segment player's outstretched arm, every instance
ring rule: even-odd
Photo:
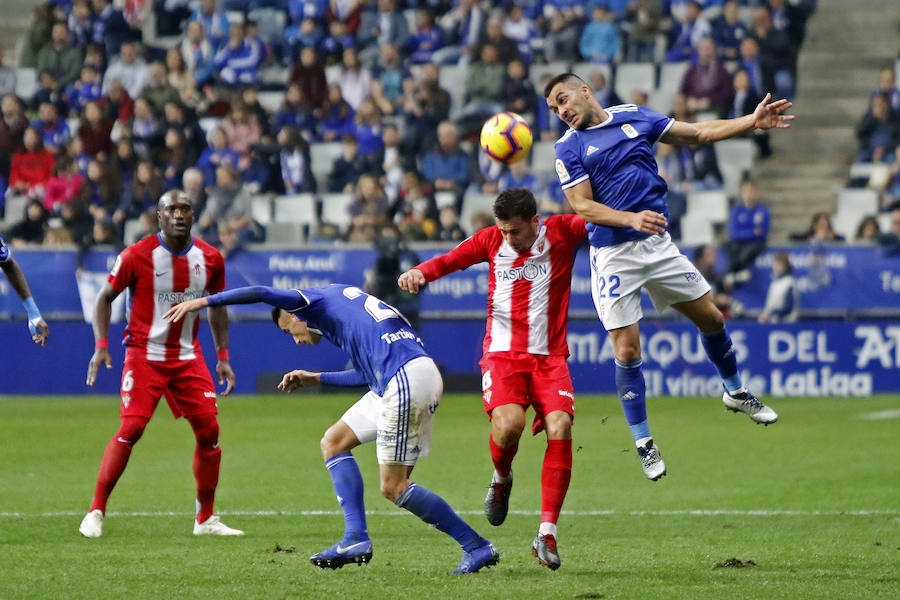
[[[564,191],[568,201],[577,214],[590,223],[607,226],[625,228],[629,227],[646,234],[660,234],[665,232],[667,221],[663,214],[647,210],[636,213],[625,211],[620,211],[594,201],[592,188],[589,181],[585,181]]]
[[[786,98],[771,102],[771,94],[767,94],[764,99],[760,102],[752,114],[732,119],[707,121],[696,123],[689,123],[676,120],[669,129],[659,140],[665,143],[679,145],[711,143],[741,135],[757,129],[785,129],[791,126],[790,121],[794,120],[794,115],[783,114],[793,106]]]
[[[398,279],[398,284],[401,289],[413,293],[418,293],[421,287],[427,283],[425,276],[419,269],[413,268],[400,275]]]
[[[285,374],[282,380],[277,387],[280,391],[291,392],[299,388],[317,385],[320,381],[321,373],[310,372],[303,370],[295,370]]]
[[[49,327],[42,317],[32,295],[23,271],[14,258],[10,257],[6,260],[0,263],[1,267],[12,287],[22,301],[28,317],[28,328],[34,342],[44,346],[49,336]]]
[[[209,306],[207,297],[202,297],[185,301],[178,304],[169,309],[162,317],[172,323],[176,323],[185,317],[188,313],[198,311]]]
[[[111,314],[111,304],[119,294],[107,282],[98,295],[95,306],[93,325],[93,330],[95,338],[95,350],[89,363],[86,381],[87,386],[93,386],[96,379],[98,368],[102,363],[108,369],[112,368],[111,356],[108,350],[108,333]]]

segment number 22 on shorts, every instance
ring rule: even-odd
[[[620,279],[618,275],[610,275],[608,276],[597,276],[598,291],[597,296],[601,298],[605,297],[614,298],[620,297],[620,295],[617,291],[620,285]]]

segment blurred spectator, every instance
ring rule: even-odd
[[[187,34],[182,42],[180,51],[187,70],[198,86],[202,86],[210,81],[213,75],[215,51],[210,42],[206,37],[202,24],[198,21],[194,21],[188,24]]]
[[[214,240],[217,234],[218,226],[223,223],[229,224],[237,233],[238,239],[243,243],[251,243],[263,241],[264,237],[263,231],[260,226],[253,221],[251,195],[242,189],[242,181],[238,172],[230,167],[225,166],[217,168],[216,175],[217,185],[209,191],[207,206],[200,218],[198,223],[199,229],[205,233],[205,238]]]
[[[2,46],[0,46],[0,97],[15,93],[17,84],[17,68],[4,65],[4,50]]]
[[[813,243],[833,243],[844,242],[845,238],[834,231],[831,223],[831,219],[827,212],[819,212],[812,215],[810,227],[805,233],[793,234],[789,237],[793,241],[803,241]]]
[[[320,47],[324,38],[324,34],[322,26],[314,20],[310,18],[306,18],[299,21],[299,26],[295,25],[290,25],[285,31],[285,37],[288,47],[283,58],[284,64],[291,64],[297,53],[297,49],[308,48],[316,49]]]
[[[359,145],[359,153],[366,161],[368,170],[375,172],[380,171],[384,150],[384,144],[382,138],[382,115],[372,99],[368,98],[363,101],[356,116],[356,134]]]
[[[107,166],[110,171],[115,174],[119,186],[123,189],[130,188],[133,182],[138,160],[135,154],[130,140],[124,139],[117,142],[115,148],[115,155],[112,161],[108,161]]]
[[[262,137],[268,139],[264,140],[267,143],[272,141],[272,130],[270,121],[269,112],[262,105],[259,100],[259,93],[256,87],[246,87],[241,90],[240,99],[248,113],[254,116],[260,127]]]
[[[900,254],[900,208],[894,208],[890,213],[890,230],[880,235],[878,242],[885,254],[892,255]]]
[[[371,48],[377,52],[377,48],[391,45],[396,48],[404,45],[409,35],[409,25],[403,14],[398,10],[396,0],[378,0],[376,11],[367,11],[362,14],[360,27],[357,33],[357,38],[361,46],[365,48]]]
[[[543,192],[543,186],[536,176],[529,170],[526,159],[518,162],[511,164],[508,169],[500,178],[498,184],[498,192],[513,188],[525,188],[529,190],[534,194],[536,198],[540,198]]]
[[[712,111],[723,117],[728,114],[733,93],[731,77],[717,57],[715,44],[711,38],[703,38],[697,46],[697,59],[684,74],[680,91],[686,98],[688,109],[695,112]]]
[[[495,194],[498,192],[499,180],[506,170],[505,165],[494,160],[482,149],[480,145],[473,144],[470,161],[472,165],[470,168],[472,173],[478,175],[468,188],[468,190],[478,193],[489,194]]]
[[[751,180],[746,180],[741,183],[740,192],[740,204],[733,207],[729,216],[729,241],[725,247],[729,260],[728,273],[737,273],[748,269],[759,255],[765,250],[767,238],[770,231],[770,212],[766,205],[759,203],[757,187]],[[736,279],[742,282],[746,280],[749,273],[743,274]]]
[[[119,80],[132,99],[137,99],[141,94],[149,78],[149,69],[143,59],[139,57],[137,44],[131,42],[125,42],[121,47],[119,58],[110,64],[104,76],[103,85],[103,93],[107,94],[113,80]]]
[[[40,105],[38,112],[38,118],[31,123],[31,127],[35,128],[41,136],[45,147],[52,152],[56,152],[60,148],[66,145],[71,139],[71,132],[65,120],[60,118],[55,104],[49,102],[45,102]]]
[[[277,141],[280,148],[279,155],[282,179],[285,193],[292,194],[316,191],[316,184],[311,170],[311,166],[309,145],[296,127],[286,126],[279,131]]]
[[[124,248],[117,229],[111,222],[98,221],[93,224],[89,234],[83,239],[74,241],[80,242],[83,247],[106,246],[111,246],[118,251]]]
[[[55,158],[44,146],[43,140],[39,132],[34,127],[28,127],[23,134],[23,150],[13,154],[8,189],[13,193],[39,199],[43,196],[46,185],[54,174]]]
[[[257,84],[259,77],[259,70],[263,57],[261,44],[256,40],[245,37],[244,25],[234,23],[230,26],[228,42],[219,48],[215,55],[214,62],[220,82],[227,86],[232,87],[240,85],[253,86]]]
[[[77,172],[84,177],[87,172],[88,165],[92,157],[84,151],[84,145],[80,137],[75,137],[70,143],[66,149],[65,154],[71,158],[75,163]]]
[[[534,63],[534,51],[541,48],[543,43],[541,32],[535,25],[532,19],[526,16],[521,6],[517,4],[511,4],[503,22],[503,34],[516,42],[518,51],[522,61],[527,65]]]
[[[763,96],[758,95],[750,86],[750,79],[747,71],[743,69],[738,69],[733,76],[734,95],[731,102],[731,108],[727,116],[730,119],[753,113],[757,105],[763,100]],[[764,130],[757,130],[747,134],[753,141],[757,147],[761,157],[768,157],[772,153],[770,145],[768,132]]]
[[[697,1],[686,2],[686,7],[684,17],[676,22],[670,34],[671,41],[665,57],[667,62],[675,62],[692,59],[696,56],[696,52],[701,40],[708,37],[712,34],[712,29],[708,21],[701,17],[701,6]]]
[[[458,242],[464,240],[467,236],[459,224],[459,214],[456,208],[452,206],[446,206],[440,209],[439,218],[440,225],[435,239],[439,241]]]
[[[201,214],[205,209],[207,199],[202,172],[194,166],[184,171],[182,179],[182,189],[190,197],[195,214]]]
[[[351,134],[346,134],[341,141],[342,154],[334,162],[328,178],[328,191],[335,193],[352,191],[359,177],[367,171],[365,159],[359,155],[358,150],[359,146],[356,137]]]
[[[323,60],[326,65],[337,65],[342,63],[344,49],[355,47],[355,39],[352,34],[348,33],[345,22],[337,20],[328,21],[328,34],[322,40],[318,47]]]
[[[487,211],[479,211],[474,213],[471,217],[472,229],[472,233],[475,233],[496,224],[491,213]]]
[[[795,52],[800,48],[804,40],[806,23],[818,0],[768,0],[773,26],[777,30],[782,31],[787,35]]]
[[[261,129],[254,115],[248,111],[243,103],[235,103],[232,107],[230,112],[222,122],[221,126],[228,136],[229,147],[238,154],[238,169],[246,169],[250,163],[249,149],[251,145],[259,143],[261,136]]]
[[[355,113],[353,109],[343,97],[340,86],[332,83],[328,88],[328,98],[319,112],[321,134],[323,141],[337,141],[348,135],[355,135],[356,129],[354,121]]]
[[[373,74],[374,78],[372,82],[372,94],[382,112],[386,114],[393,114],[400,111],[403,105],[404,81],[412,79],[412,74],[403,64],[397,47],[391,44],[380,45],[379,63]]]
[[[98,102],[92,101],[86,104],[78,130],[78,137],[82,144],[84,153],[90,156],[97,156],[103,159],[112,152],[112,142],[110,138],[112,127],[112,122],[105,118]]]
[[[451,98],[449,93],[439,85],[439,67],[431,62],[422,66],[420,79],[417,86],[413,80],[404,80],[403,110],[405,121],[405,135],[404,142],[412,154],[422,154],[437,145],[437,132],[439,124],[449,117]]]
[[[230,260],[245,249],[239,238],[238,233],[229,223],[219,223],[217,231],[218,243],[217,247],[222,255],[224,260]]]
[[[793,268],[787,254],[782,251],[773,256],[772,271],[772,281],[769,286],[764,307],[758,318],[759,323],[773,323],[796,322],[799,310],[799,294],[793,274]]]
[[[894,151],[900,140],[900,123],[891,118],[888,98],[884,95],[872,95],[869,109],[858,124],[856,134],[859,141],[860,147],[855,160],[859,162],[892,162],[894,158]]]
[[[438,126],[438,148],[427,153],[424,157],[422,164],[422,172],[425,179],[430,182],[434,189],[438,191],[454,191],[457,195],[459,204],[462,199],[462,195],[470,179],[469,160],[465,153],[459,148],[459,136],[457,127],[453,122],[445,121]]]
[[[900,119],[900,89],[898,89],[896,82],[895,72],[893,67],[884,67],[879,72],[879,77],[878,86],[872,92],[871,96],[874,97],[879,95],[883,95],[887,98],[890,110],[895,119]]]
[[[656,36],[662,31],[662,10],[660,0],[633,0],[626,5],[624,19],[630,28],[627,50],[626,60],[634,62],[651,62],[654,58]]]
[[[737,0],[728,0],[724,4],[722,13],[712,22],[713,36],[720,59],[726,61],[738,59],[740,46],[743,40],[748,38],[750,34],[749,29],[740,19],[739,8]]]
[[[423,188],[421,177],[417,171],[410,170],[403,173],[402,182],[396,201],[391,209],[393,220],[404,239],[433,239],[437,232],[438,212],[434,197]]]
[[[54,226],[52,219],[50,222],[50,226],[46,231],[42,245],[46,247],[58,247],[71,245],[75,242],[72,234],[69,229],[64,226],[61,221],[58,225]]]
[[[75,82],[79,75],[82,63],[82,52],[77,48],[72,46],[67,25],[61,22],[53,24],[50,42],[40,49],[37,55],[36,67],[38,71],[49,72],[62,89],[64,89]]]
[[[880,210],[891,210],[900,206],[900,151],[895,151],[895,162],[889,167],[889,176],[880,199]]]
[[[157,203],[162,191],[162,179],[150,161],[141,161],[137,166],[134,179],[131,188],[123,189],[121,200],[112,218],[113,222],[122,227],[125,220],[137,218],[144,213],[155,213]],[[94,209],[90,209],[96,220],[101,211]]]
[[[62,205],[76,199],[82,182],[82,177],[78,174],[75,162],[68,155],[61,155],[56,159],[55,175],[47,182],[44,199],[44,207],[50,213],[59,214]]]
[[[480,57],[483,62],[484,48],[489,45],[496,49],[498,62],[505,65],[514,60],[521,60],[517,41],[504,34],[503,29],[503,20],[498,16],[494,16],[487,19],[485,30],[473,52],[473,61]]]
[[[297,83],[290,83],[284,97],[284,101],[275,116],[272,129],[277,133],[287,126],[296,128],[307,141],[315,139],[317,122],[314,116],[312,108],[303,95],[301,86]]]
[[[176,128],[167,128],[164,135],[164,146],[157,162],[161,164],[163,171],[163,191],[180,188],[183,173],[190,164],[187,159],[187,145],[180,129]]]
[[[507,64],[505,77],[501,86],[499,97],[504,109],[519,114],[528,122],[532,122],[537,111],[538,96],[534,87],[529,78],[525,64],[520,60],[514,60]]]
[[[91,67],[97,74],[101,76],[101,85],[102,83],[102,76],[105,72],[106,68],[106,63],[103,46],[95,43],[90,43],[84,49],[85,53],[83,67],[86,66]]]
[[[135,153],[142,158],[146,159],[150,156],[157,137],[160,132],[160,124],[154,116],[149,104],[144,98],[138,98],[134,104],[134,115],[129,126],[125,125],[118,137],[127,137],[130,129],[130,135]],[[115,124],[113,136],[116,140]]]
[[[366,275],[365,290],[376,297],[381,298],[384,302],[397,309],[414,328],[419,327],[420,294],[413,294],[400,289],[396,282],[399,276],[420,262],[418,255],[406,246],[402,232],[389,223],[378,228],[374,244],[377,253],[374,266]]]
[[[409,55],[410,61],[414,64],[422,64],[432,61],[432,53],[444,46],[442,30],[435,25],[433,14],[430,9],[422,8],[417,11],[417,30],[407,38],[404,46]]]
[[[134,117],[134,101],[128,94],[121,82],[118,80],[111,80],[109,89],[101,99],[101,104],[105,111],[107,117],[121,124],[126,124]]]
[[[401,140],[398,127],[394,124],[390,123],[384,125],[382,132],[382,142],[384,146],[383,159],[379,170],[384,173],[383,180],[386,194],[391,201],[397,200],[402,183],[404,172],[408,167],[414,167],[415,161],[414,157],[405,156],[401,148]]]
[[[592,20],[584,29],[581,35],[579,46],[579,52],[584,59],[594,63],[608,64],[612,62],[620,51],[622,44],[620,35],[613,22],[615,15],[604,6],[599,4],[592,8]]]
[[[326,99],[328,91],[324,68],[318,61],[315,48],[306,47],[301,50],[299,62],[295,63],[291,70],[289,78],[289,83],[296,83],[300,85],[303,97],[314,109],[322,106]]]
[[[165,65],[160,62],[152,62],[148,68],[148,80],[142,91],[141,97],[148,101],[155,115],[160,118],[163,114],[166,103],[173,102],[177,104],[181,102],[181,98],[179,92],[168,82],[168,74]]]
[[[562,12],[556,11],[550,18],[550,25],[545,37],[545,44],[544,46],[545,56],[548,61],[567,60],[576,55],[576,49],[578,45],[578,28],[566,18]]]
[[[60,209],[60,214],[67,214],[67,207],[72,207],[71,214],[85,214],[89,212],[99,220],[110,220],[120,225],[123,218],[116,219],[115,212],[124,197],[123,190],[115,179],[115,175],[108,164],[93,158],[88,165],[87,172],[81,183],[78,193],[78,203],[65,203]],[[86,233],[88,228],[84,226],[84,230],[75,235],[76,239],[80,239]],[[126,193],[131,194],[130,188]]]
[[[22,219],[13,225],[9,231],[7,236],[13,246],[41,244],[43,240],[48,218],[46,211],[40,200],[34,199],[28,201]]]
[[[856,230],[854,240],[857,243],[877,243],[880,236],[881,235],[880,226],[877,218],[873,216],[866,216],[859,223]]]
[[[715,305],[727,318],[731,315],[735,302],[729,292],[731,287],[726,284],[724,278],[717,268],[718,258],[717,248],[713,245],[707,244],[696,247],[693,253],[692,262],[700,273],[709,284],[711,288],[712,298]]]
[[[196,21],[202,26],[205,36],[210,42],[215,50],[224,44],[229,35],[229,23],[224,13],[216,9],[216,0],[200,0],[200,7],[191,18],[191,22]]]
[[[68,28],[73,46],[82,48],[92,41],[93,31],[92,15],[90,6],[87,0],[74,0],[71,4],[70,10],[67,21]]]
[[[501,107],[498,101],[501,87],[504,79],[505,67],[500,61],[497,48],[491,44],[486,44],[482,46],[479,60],[469,65],[466,80],[466,104],[463,109],[464,116],[473,118],[478,121],[476,130],[480,128],[482,118],[499,111]]]
[[[739,68],[745,70],[748,75],[750,88],[756,96],[763,97],[767,93],[774,89],[774,73],[771,68],[771,65],[766,64],[761,60],[759,52],[759,45],[755,38],[749,37],[743,40],[739,47],[739,57],[738,64]]]
[[[778,98],[793,98],[796,54],[786,33],[772,27],[771,17],[768,8],[764,6],[758,6],[753,9],[752,16],[753,25],[751,32],[759,46],[760,58],[763,71],[771,73],[774,81],[774,88],[769,87],[766,91],[774,90],[773,97]]]
[[[13,95],[5,95],[0,103],[0,145],[0,187],[4,187],[9,177],[13,154],[22,151],[24,147],[23,142],[24,133],[29,124],[24,114],[20,101]]]
[[[355,197],[347,209],[352,218],[355,225],[361,216],[368,222],[378,225],[388,222],[389,204],[385,194],[374,175],[370,174],[363,174],[358,179]]]
[[[50,42],[51,38],[52,27],[55,22],[54,12],[54,7],[48,3],[44,4],[39,4],[34,7],[34,16],[27,36],[24,50],[21,60],[21,66],[36,67],[37,55],[43,46]]]
[[[221,166],[229,166],[237,168],[239,158],[237,153],[230,147],[228,135],[223,128],[219,127],[209,132],[209,147],[203,151],[196,165],[202,172],[205,185],[212,187],[216,182],[216,170]]]
[[[597,69],[590,72],[590,83],[595,97],[602,107],[607,107],[619,105],[623,103],[621,99],[612,88],[607,79],[603,71]]]
[[[361,23],[364,3],[357,0],[341,0],[343,1],[332,0],[328,4],[325,16],[325,20],[329,22],[333,22],[337,21],[343,23],[349,35],[355,36],[360,27]]]
[[[461,56],[469,57],[478,56],[476,48],[481,39],[487,15],[476,0],[459,0],[452,9],[440,18],[439,23],[443,31],[447,33],[447,43],[453,45],[451,50],[450,46],[441,51],[445,54],[445,64],[451,63],[455,64]]]
[[[65,96],[68,112],[68,114],[77,116],[85,107],[88,102],[100,100],[102,96],[102,81],[99,73],[92,66],[83,66],[81,69],[81,74],[79,79],[66,89]]]
[[[356,48],[345,48],[343,52],[343,58],[338,80],[344,98],[354,110],[358,110],[364,99],[369,96],[372,78],[369,69],[360,64]]]
[[[165,119],[163,125],[165,129],[177,129],[184,138],[186,160],[192,163],[196,162],[200,154],[207,145],[206,135],[200,126],[196,117],[192,110],[184,107],[179,102],[167,102],[164,109]],[[186,112],[190,113],[191,117],[186,116]]]

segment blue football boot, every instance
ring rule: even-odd
[[[371,561],[373,555],[371,540],[367,539],[351,538],[342,540],[333,546],[310,557],[310,561],[313,565],[323,568],[337,569],[346,564],[355,563],[360,566]]]
[[[450,574],[456,575],[476,572],[483,567],[488,568],[498,563],[500,558],[499,553],[491,542],[487,541],[482,545],[469,552],[464,552],[457,569]]]

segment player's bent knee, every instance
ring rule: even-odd
[[[141,437],[147,424],[148,420],[142,417],[123,417],[118,431],[116,435],[116,441],[130,445],[134,445]]]
[[[381,493],[384,497],[394,503],[403,493],[409,485],[409,481],[405,479],[400,481],[389,479],[382,479],[380,483],[380,489]]]
[[[210,415],[198,415],[186,417],[190,424],[194,432],[198,445],[202,447],[212,448],[218,444],[219,426],[216,415],[212,414]]]

